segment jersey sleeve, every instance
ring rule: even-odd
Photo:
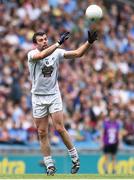
[[[31,50],[33,51],[28,52],[28,61],[31,62],[33,61],[33,56],[38,53],[37,52],[36,50]]]
[[[64,49],[57,49],[58,56],[60,61],[62,61],[64,59],[64,55],[65,51]]]

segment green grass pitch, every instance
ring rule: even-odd
[[[21,175],[11,174],[13,175],[0,174],[0,179],[62,179],[60,180],[65,179],[91,179],[89,180],[94,179],[134,179],[134,175],[107,175],[91,174],[77,174],[73,175],[69,174],[57,174],[53,176],[49,176],[42,174],[25,174]]]

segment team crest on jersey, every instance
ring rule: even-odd
[[[54,59],[56,58],[52,57],[54,58],[44,58],[44,61],[43,61],[46,66],[52,66],[54,63]]]
[[[49,65],[49,62],[47,61],[46,60],[46,64]]]

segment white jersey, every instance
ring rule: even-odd
[[[59,62],[62,58],[63,60],[65,50],[61,49],[57,49],[50,55],[40,60],[33,60],[33,56],[40,51],[38,49],[34,49],[34,50],[29,51],[28,56],[28,66],[30,73],[30,77],[32,81],[32,87],[31,91],[33,94],[40,95],[50,95],[54,94],[59,93],[59,88],[57,79],[58,77],[58,72]]]

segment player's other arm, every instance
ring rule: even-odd
[[[70,51],[66,51],[64,54],[64,57],[68,59],[71,58],[77,58],[83,56],[86,52],[91,46],[96,39],[97,41],[97,32],[95,31],[93,32],[94,31],[89,32],[91,31],[88,31],[88,41],[86,42],[81,46],[77,49],[75,50]]]
[[[36,54],[31,58],[34,60],[40,60],[48,56],[54,52],[62,43],[65,43],[63,42],[69,38],[69,34],[71,34],[69,32],[65,32],[60,38],[57,43],[54,44],[47,48]]]

